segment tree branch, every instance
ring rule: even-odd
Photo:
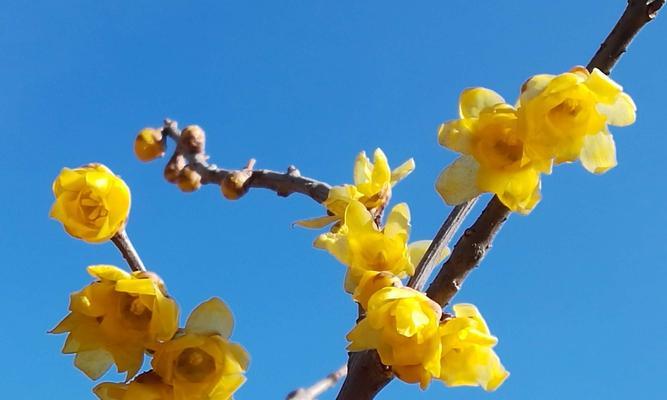
[[[128,264],[131,270],[137,272],[145,272],[146,269],[142,261],[124,229],[122,229],[114,235],[111,239],[112,243],[117,247],[121,254]]]
[[[608,75],[613,67],[627,49],[628,46],[637,34],[645,25],[656,17],[658,11],[664,4],[666,0],[629,0],[626,9],[612,30],[604,41],[587,66],[587,70],[599,69]]]
[[[204,150],[204,142],[203,131],[201,131],[202,137],[198,139],[202,141],[193,145],[191,137],[183,138],[175,121],[166,119],[162,128],[163,140],[169,138],[176,142],[177,146],[165,169],[165,178],[175,184],[179,175],[186,167],[196,172],[201,178],[200,183],[221,185],[234,174],[242,172],[248,173],[238,185],[239,196],[245,194],[249,188],[262,188],[272,190],[280,196],[285,197],[293,193],[299,193],[310,197],[320,204],[327,198],[330,188],[329,184],[310,178],[301,176],[299,170],[294,166],[289,166],[285,173],[264,169],[256,170],[252,169],[232,170],[220,168],[213,164],[208,164],[208,157]]]
[[[318,396],[333,387],[343,377],[347,374],[347,366],[345,363],[337,370],[331,373],[324,378],[318,381],[308,388],[300,388],[295,390],[287,395],[286,400],[316,400]]]
[[[491,247],[495,236],[509,216],[510,211],[494,196],[480,216],[458,241],[449,257],[427,290],[427,295],[444,307],[457,293],[466,277],[482,260]],[[664,4],[666,0],[644,1],[630,0],[622,16],[587,66],[589,70],[597,68],[608,74],[624,52],[628,45],[643,26],[655,18],[657,12]],[[393,378],[387,367],[381,364],[376,351],[366,351],[357,353],[351,353],[348,362],[349,372],[336,400],[369,400],[374,398]]]
[[[438,263],[438,256],[441,252],[449,243],[465,219],[472,209],[478,198],[476,198],[454,207],[435,236],[429,247],[416,268],[415,273],[408,281],[407,286],[411,287],[417,290],[422,290],[433,271]]]

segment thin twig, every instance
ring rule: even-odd
[[[495,196],[486,207],[480,216],[458,241],[449,258],[432,282],[427,292],[429,296],[444,307],[459,290],[461,285],[472,269],[478,265],[491,247],[493,239],[509,216],[510,212]],[[586,67],[590,70],[596,68],[608,73],[622,55],[633,38],[644,25],[652,20],[665,2],[664,0],[648,1],[629,0],[627,7],[614,28]],[[336,400],[371,400],[391,381],[392,375],[380,362],[376,350],[350,354],[348,365],[349,371]]]
[[[307,388],[300,388],[295,390],[287,395],[286,400],[316,400],[318,396],[336,385],[337,382],[347,374],[347,365],[345,364],[338,369]]]
[[[116,246],[128,264],[132,271],[139,272],[145,272],[146,269],[142,261],[124,229],[122,229],[111,238],[112,243]]]
[[[253,170],[254,162],[250,168],[243,168],[252,172],[244,184],[246,189],[253,188],[262,188],[272,190],[282,197],[286,197],[293,193],[300,193],[310,197],[317,202],[320,203],[327,199],[331,185],[311,178],[301,176],[299,170],[294,166],[290,165],[285,173],[264,169]],[[226,177],[237,170],[224,169],[208,163],[208,156],[203,152],[193,151],[180,143],[181,135],[175,121],[166,118],[162,131],[163,135],[175,141],[177,145],[169,163],[182,156],[185,162],[180,168],[187,166],[197,172],[201,177],[201,184],[211,184],[220,185]]]
[[[429,247],[420,262],[416,268],[415,273],[408,281],[407,286],[411,287],[417,290],[422,290],[433,271],[439,262],[438,256],[449,243],[461,225],[472,209],[478,198],[473,199],[454,207],[435,236]]]

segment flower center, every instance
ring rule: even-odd
[[[81,193],[79,203],[81,211],[84,217],[89,221],[95,223],[99,220],[104,218],[108,216],[108,211],[100,197],[91,191],[86,191]]]
[[[145,330],[147,329],[152,317],[152,311],[143,303],[139,297],[133,296],[126,293],[119,293],[120,297],[120,317],[124,324],[129,328],[139,330]]]
[[[214,372],[216,367],[214,358],[204,351],[198,348],[192,347],[183,350],[178,357],[176,363],[177,372],[186,379],[191,382],[201,382],[205,380],[207,376]]]

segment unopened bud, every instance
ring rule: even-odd
[[[205,148],[205,133],[203,129],[197,125],[189,125],[182,130],[179,141],[179,145],[185,152],[194,153],[203,153]]]
[[[164,172],[164,176],[167,181],[171,183],[177,183],[179,176],[181,172],[184,168],[186,164],[185,157],[181,154],[174,154],[165,167]]]
[[[192,168],[190,166],[186,166],[179,175],[177,183],[178,187],[184,192],[192,192],[198,190],[201,186],[201,175]]]
[[[165,148],[163,140],[162,133],[159,129],[151,128],[144,128],[137,134],[134,145],[134,153],[139,160],[146,162],[164,156]]]
[[[244,169],[242,170],[232,171],[225,177],[221,183],[221,190],[224,197],[230,200],[237,200],[248,192],[248,188],[246,184],[252,175],[252,170]]]

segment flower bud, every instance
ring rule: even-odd
[[[192,192],[198,190],[201,186],[201,175],[188,165],[181,171],[178,177],[177,184],[180,190],[184,192]]]
[[[167,181],[171,183],[177,183],[179,176],[181,172],[184,168],[186,164],[185,157],[181,154],[174,154],[169,161],[165,167],[164,172],[164,176]]]
[[[252,174],[252,170],[243,169],[245,170],[232,171],[225,177],[221,183],[221,190],[224,197],[230,200],[236,200],[243,196],[248,190],[246,183]]]
[[[194,153],[203,153],[205,146],[205,132],[200,126],[196,125],[189,125],[183,129],[180,136],[179,145],[185,152]]]
[[[140,131],[136,137],[134,145],[134,152],[137,158],[141,161],[147,162],[162,156],[164,155],[165,149],[162,133],[159,129],[151,128],[145,128]]]

